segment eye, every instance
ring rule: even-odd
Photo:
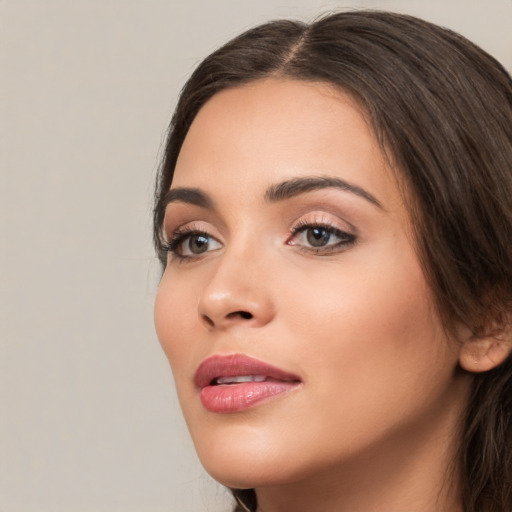
[[[307,241],[311,246],[316,247],[321,247],[329,244],[330,239],[331,240],[333,233],[327,229],[323,227],[310,227],[304,231]]]
[[[206,253],[221,248],[221,244],[207,232],[201,231],[191,228],[186,228],[175,231],[172,235],[170,241],[166,244],[165,249],[170,253],[177,256],[182,259],[194,259],[200,257]]]
[[[218,243],[213,238],[208,235],[200,233],[188,235],[182,242],[179,247],[179,251],[182,256],[187,255],[198,255],[204,253],[217,247]]]
[[[296,245],[306,250],[310,250],[314,252],[329,252],[337,250],[342,250],[355,242],[356,237],[333,226],[325,224],[301,223],[292,231],[292,236],[288,242],[289,245]]]

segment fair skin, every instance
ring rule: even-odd
[[[179,192],[167,206],[164,227],[167,238],[176,238],[156,298],[155,319],[158,336],[171,364],[183,412],[202,463],[214,478],[232,488],[255,488],[260,512],[458,512],[462,510],[457,477],[452,477],[459,423],[468,398],[470,375],[460,371],[461,343],[446,332],[434,308],[434,299],[416,255],[410,220],[397,180],[360,108],[350,97],[326,85],[281,79],[267,79],[218,93],[199,111],[182,146],[171,189],[201,191],[201,201]],[[211,411],[203,404],[194,375],[206,357],[244,354],[297,377],[288,390],[235,411]],[[280,195],[269,192],[292,179],[298,188]],[[466,363],[474,366],[478,358],[473,354]],[[318,177],[329,179],[309,186]]]

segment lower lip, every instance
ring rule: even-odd
[[[216,413],[233,413],[243,411],[253,407],[260,403],[287,393],[299,385],[295,382],[275,381],[265,381],[261,382],[248,382],[237,384],[207,386],[201,389],[200,396],[202,404],[208,411]]]

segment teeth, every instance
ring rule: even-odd
[[[262,382],[266,380],[266,376],[260,375],[246,375],[242,376],[237,376],[221,377],[217,378],[215,382],[218,384],[234,384],[248,382]]]

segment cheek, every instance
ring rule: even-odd
[[[315,275],[309,274],[307,294],[302,293],[302,300],[292,299],[294,338],[300,340],[303,357],[308,363],[315,386],[326,396],[344,390],[346,400],[350,395],[356,401],[369,401],[376,396],[398,402],[411,399],[411,407],[419,400],[413,395],[429,385],[436,394],[438,384],[447,383],[456,364],[456,356],[444,332],[432,305],[432,295],[414,254],[410,251],[389,251],[400,257],[387,257],[385,252],[371,254],[373,259],[363,262],[360,257],[355,264],[347,257],[345,267],[324,274],[320,271]],[[297,291],[289,297],[300,296]]]
[[[175,378],[179,380],[179,374],[189,368],[190,348],[186,340],[192,339],[193,321],[197,319],[197,312],[193,305],[194,301],[191,293],[187,294],[176,279],[171,279],[168,274],[164,274],[158,289],[155,300],[154,317],[156,332],[161,345],[171,365]]]
[[[290,293],[290,318],[294,319],[287,325],[293,336],[281,338],[294,340],[290,352],[296,354],[303,369],[306,380],[303,410],[309,410],[315,421],[300,420],[302,438],[311,444],[319,458],[343,457],[372,443],[419,424],[444,402],[457,360],[449,351],[449,344],[431,308],[430,293],[417,264],[408,267],[400,265],[373,272],[367,266],[364,273],[353,271],[330,273],[330,278],[309,274],[308,278],[309,288],[299,301],[297,293]]]

